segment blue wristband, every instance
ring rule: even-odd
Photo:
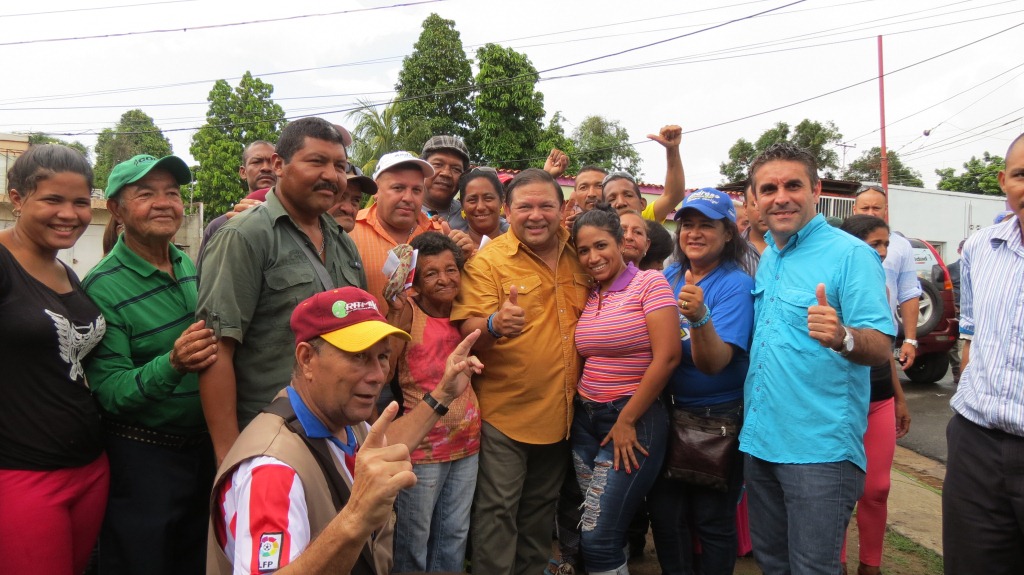
[[[493,324],[494,317],[497,313],[493,313],[488,317],[487,324],[487,330],[492,337],[496,339],[500,339],[504,336],[495,331]]]
[[[705,304],[704,306],[705,310],[705,316],[697,322],[690,325],[691,328],[697,328],[701,327],[707,323],[712,319],[711,309]]]

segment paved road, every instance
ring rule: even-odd
[[[916,384],[905,378],[900,378],[906,396],[912,420],[910,434],[897,441],[898,445],[945,464],[947,460],[947,452],[945,430],[952,413],[949,407],[949,401],[955,390],[950,372],[937,384]]]

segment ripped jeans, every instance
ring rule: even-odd
[[[622,464],[618,470],[613,469],[614,455],[612,441],[602,447],[601,443],[613,427],[622,409],[630,398],[624,397],[608,403],[598,403],[576,398],[575,414],[571,430],[571,443],[576,474],[584,499],[581,529],[581,544],[585,567],[590,573],[611,572],[625,573],[625,555],[626,533],[633,516],[661,471],[666,449],[669,422],[666,410],[660,400],[656,400],[635,424],[637,441],[648,451],[649,456],[636,452],[639,468],[627,474]]]

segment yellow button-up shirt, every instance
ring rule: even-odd
[[[507,298],[512,285],[518,286],[518,301],[526,315],[526,326],[519,337],[499,339],[494,346],[477,354],[484,365],[484,372],[473,379],[483,419],[513,440],[531,444],[550,444],[568,438],[573,413],[572,405],[581,366],[574,340],[576,326],[588,296],[591,280],[580,265],[574,247],[568,243],[568,231],[558,228],[559,254],[554,271],[516,237],[512,229],[495,239],[468,261],[463,272],[461,290],[451,312],[452,321],[487,317],[498,310]]]

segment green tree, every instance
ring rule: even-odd
[[[207,122],[193,135],[190,152],[200,165],[196,173],[195,198],[204,202],[206,219],[211,219],[225,212],[247,193],[245,185],[237,174],[245,144],[257,140],[275,141],[286,123],[283,109],[272,100],[273,86],[253,76],[247,70],[234,90],[225,80],[217,80],[208,96],[209,107],[206,116]]]
[[[66,146],[80,152],[88,160],[90,156],[89,148],[79,141],[75,140],[70,142],[62,139],[50,136],[42,132],[33,132],[28,134],[28,140],[30,145],[52,144],[57,144]]]
[[[847,169],[843,174],[843,178],[848,180],[881,182],[881,152],[880,147],[874,147],[862,153],[860,157],[850,163]],[[891,150],[887,150],[888,170],[888,181],[892,184],[914,187],[924,187],[924,183],[919,172],[904,164],[897,154]]]
[[[560,111],[556,111],[549,121],[547,125],[540,133],[537,144],[531,156],[538,159],[533,165],[543,165],[544,160],[553,148],[560,149],[568,155],[570,162],[566,169],[566,173],[576,174],[581,166],[578,156],[575,142],[565,134],[564,121]]]
[[[106,128],[99,134],[95,148],[96,162],[94,169],[94,184],[97,188],[105,189],[110,172],[115,165],[140,154],[146,154],[161,157],[172,154],[172,147],[168,139],[164,136],[151,117],[138,108],[123,113],[114,129]]]
[[[522,169],[531,166],[530,158],[535,150],[541,134],[544,115],[543,94],[534,90],[539,75],[527,56],[512,49],[493,44],[487,44],[476,51],[479,70],[476,79],[478,90],[475,100],[475,110],[478,126],[470,135],[468,144],[471,151],[481,163],[500,166],[511,169]]]
[[[380,157],[389,152],[401,150],[401,142],[404,136],[394,103],[379,107],[363,100],[359,100],[360,107],[349,113],[348,117],[357,120],[352,135],[353,135],[350,161],[361,168],[364,173],[372,174]]]
[[[601,116],[593,115],[585,118],[572,133],[580,165],[598,165],[610,171],[625,171],[637,177],[641,175],[640,165],[642,159],[630,143],[628,131],[620,125],[618,121],[610,121]]]
[[[788,123],[780,122],[762,133],[753,144],[742,137],[728,150],[729,161],[720,164],[720,172],[725,178],[724,183],[740,181],[747,179],[750,165],[757,156],[771,145],[782,142],[789,142],[807,150],[815,157],[820,171],[824,177],[832,178],[839,169],[839,157],[834,147],[842,141],[842,135],[832,121],[821,122],[805,119],[791,129]]]
[[[974,156],[967,162],[963,164],[964,172],[956,176],[954,168],[938,169],[934,171],[940,178],[937,189],[980,194],[999,195],[1003,193],[998,182],[998,172],[1005,168],[1005,160],[1001,157],[992,155],[986,151],[980,160]]]
[[[422,24],[423,30],[410,55],[404,58],[395,88],[398,94],[397,109],[400,124],[404,126],[405,140],[402,148],[418,150],[428,137],[438,134],[453,134],[467,139],[476,127],[471,102],[472,80],[471,61],[467,57],[454,21],[444,19],[432,13]]]

